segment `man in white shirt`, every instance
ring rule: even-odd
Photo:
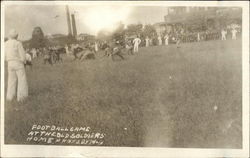
[[[200,40],[200,33],[198,31],[197,38],[198,43]]]
[[[232,31],[232,39],[235,40],[236,40],[236,37],[237,31],[238,30],[234,29]]]
[[[66,44],[64,48],[65,48],[66,54],[67,55],[71,54],[70,53],[68,45]]]
[[[8,80],[7,95],[6,97],[7,101],[11,101],[16,95],[17,93],[17,101],[23,101],[28,95],[28,87],[25,70],[24,65],[26,61],[26,55],[23,47],[21,42],[17,40],[18,34],[15,30],[11,30],[9,34],[10,38],[5,44],[5,59],[8,63]]]
[[[146,44],[146,47],[149,47],[149,44],[150,40],[148,36],[147,36],[145,40]]]
[[[169,35],[167,33],[164,37],[165,41],[165,45],[168,45],[169,41],[168,43],[169,39]]]
[[[158,44],[161,45],[162,45],[162,40],[161,36],[158,36]]]
[[[32,68],[32,57],[30,53],[28,52],[26,52],[26,59],[25,68],[27,65],[31,67],[29,68]]]
[[[223,29],[222,29],[221,33],[222,37],[222,40],[226,40],[227,31]]]
[[[138,52],[139,44],[141,43],[141,39],[138,37],[137,37],[133,40],[134,48],[134,52]]]
[[[96,41],[94,45],[95,52],[98,52],[98,43]]]
[[[26,62],[32,62],[32,58],[30,54],[27,52],[26,55]]]
[[[35,48],[34,49],[33,47],[31,51],[33,59],[37,57],[37,52]]]

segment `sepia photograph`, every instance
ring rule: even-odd
[[[243,6],[243,2],[238,5],[208,5],[204,2],[199,5],[192,5],[186,2],[187,5],[159,2],[153,3],[140,1],[136,2],[111,2],[102,2],[85,3],[77,2],[61,2],[1,3],[2,12],[1,17],[2,38],[1,60],[1,145],[8,147],[14,146],[23,147],[51,147],[58,147],[62,149],[70,147],[80,149],[86,147],[110,148],[143,149],[195,149],[214,149],[242,151],[247,150],[244,154],[249,154],[249,143],[244,139],[249,138],[249,47],[245,43],[249,38],[249,20],[249,11]]]

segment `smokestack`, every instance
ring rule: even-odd
[[[73,14],[71,14],[72,23],[73,35],[76,39],[77,36],[77,32],[75,20],[75,15]]]
[[[67,4],[66,7],[66,13],[67,19],[68,31],[68,35],[71,36],[72,36],[71,22],[70,19],[69,8]]]

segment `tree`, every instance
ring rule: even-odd
[[[151,38],[156,34],[156,32],[155,28],[151,25],[145,25],[143,31],[143,33],[142,33],[144,37],[148,37],[147,36]]]
[[[125,32],[124,29],[124,24],[122,22],[118,22],[120,23],[117,23],[117,27],[114,30],[110,31],[106,29],[103,29],[98,32],[97,37],[98,39],[105,40],[109,40],[113,39],[117,41],[121,41],[120,42],[124,41]]]
[[[131,24],[127,26],[126,33],[128,36],[137,35],[141,35],[142,34],[143,26],[142,24]]]
[[[97,38],[101,40],[109,40],[111,37],[111,32],[105,29],[103,29],[99,31],[97,35]]]
[[[44,34],[41,28],[40,27],[36,27],[33,29],[32,36],[32,37],[30,41],[30,46],[33,48],[38,48],[45,47],[47,45],[47,41],[45,37],[44,38]]]
[[[118,22],[118,26],[112,34],[112,39],[115,39],[117,41],[123,42],[124,40],[125,33],[124,28],[124,24],[120,22],[119,24]]]

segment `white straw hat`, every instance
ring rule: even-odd
[[[17,31],[15,29],[11,29],[13,30],[10,30],[9,35],[9,37],[13,39],[14,37],[15,39],[18,35]]]

